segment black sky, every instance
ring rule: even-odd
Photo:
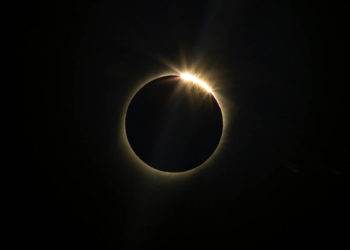
[[[92,1],[75,1],[18,2],[6,7],[11,15],[5,16],[7,72],[4,93],[6,155],[11,159],[5,165],[14,172],[14,179],[8,187],[11,199],[15,201],[12,228],[17,243],[44,249],[80,249],[90,247],[96,249],[139,249],[198,248],[211,245],[214,250],[226,245],[233,249],[291,249],[327,247],[340,250],[346,243],[347,194],[344,189],[347,179],[345,123],[345,100],[341,84],[345,82],[345,36],[347,32],[345,8],[332,2],[294,1],[230,1],[170,2],[166,1],[144,2]],[[120,139],[121,123],[130,94],[146,80],[169,69],[164,60],[180,66],[183,55],[190,65],[195,64],[216,76],[222,92],[232,106],[225,144],[216,161],[194,174],[179,178],[154,174],[129,158]]]

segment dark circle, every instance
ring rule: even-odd
[[[174,172],[180,172],[192,169],[200,165],[208,159],[215,150],[221,138],[223,126],[223,121],[220,107],[217,101],[213,95],[197,84],[191,82],[185,81],[180,77],[176,75],[170,75],[153,80],[140,89],[133,98],[127,110],[125,125],[127,138],[131,147],[139,158],[152,167],[161,171]]]

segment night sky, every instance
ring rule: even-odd
[[[346,135],[347,125],[343,121],[347,113],[342,85],[346,83],[345,54],[348,13],[345,8],[332,2],[272,0],[204,1],[152,1],[74,1],[17,2],[5,7],[5,27],[7,45],[4,49],[8,84],[3,87],[6,158],[3,168],[10,169],[11,184],[7,186],[13,216],[9,231],[15,235],[12,243],[41,249],[199,249],[209,245],[213,249],[277,249],[315,249],[325,245],[328,249],[344,249],[348,235],[348,193],[344,190],[348,180],[346,169],[349,165]],[[174,72],[174,67],[182,69],[186,66],[211,78],[226,110],[222,145],[212,161],[193,173],[176,175],[155,172],[141,164],[130,152],[123,135],[123,122],[128,102],[137,89],[148,81],[165,73]]]

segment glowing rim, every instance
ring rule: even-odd
[[[213,95],[214,95],[213,91],[208,85],[208,84],[201,80],[196,77],[195,76],[188,73],[183,73],[179,75],[183,80],[191,82],[198,85]]]
[[[230,108],[231,110],[231,105],[221,105],[222,101],[227,102],[223,96],[219,95],[220,102],[218,99],[212,88],[206,83],[193,75],[189,73],[181,73],[175,74],[172,72],[168,72],[170,73],[156,74],[158,76],[150,77],[145,81],[136,87],[125,103],[125,105],[121,123],[122,123],[121,131],[122,131],[121,137],[122,143],[126,144],[128,148],[122,147],[126,151],[125,153],[129,155],[132,160],[137,164],[143,165],[146,168],[142,168],[149,173],[155,173],[159,174],[163,176],[173,177],[178,176],[186,176],[191,173],[198,171],[204,167],[208,165],[218,156],[218,152],[222,149],[224,141],[225,136],[227,132],[227,127],[228,113],[226,109]],[[147,84],[152,81],[166,76],[177,76],[183,79],[199,85],[204,88],[215,98],[217,102],[220,107],[223,121],[223,128],[221,136],[219,143],[216,148],[208,159],[201,164],[189,170],[180,172],[168,172],[159,170],[151,166],[146,163],[136,155],[129,142],[127,138],[125,125],[127,109],[128,109],[130,103],[139,90],[143,88]]]

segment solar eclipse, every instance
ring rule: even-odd
[[[163,76],[155,79],[149,82],[140,89],[134,96],[128,106],[125,119],[125,129],[128,142],[135,154],[145,163],[151,167],[158,170],[168,172],[184,172],[195,168],[201,165],[209,159],[219,144],[223,130],[223,118],[221,109],[218,101],[212,89],[207,83],[192,75],[187,73]]]

